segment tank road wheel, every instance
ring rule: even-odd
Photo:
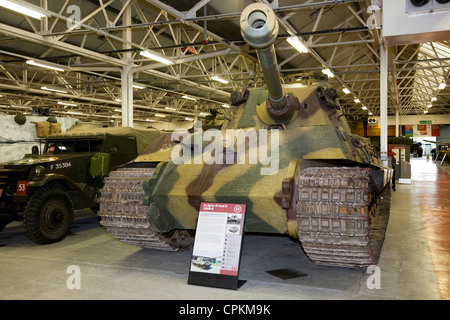
[[[305,169],[302,173],[298,185],[299,199],[297,203],[298,235],[303,248],[310,259],[317,264],[324,265],[358,268],[364,268],[377,263],[388,223],[390,206],[390,190],[387,186],[382,194],[376,192],[373,183],[371,170],[367,168],[354,168],[340,167],[332,168],[318,167]]]
[[[30,240],[38,244],[48,244],[57,242],[63,240],[70,231],[74,218],[72,201],[68,195],[63,190],[52,188],[48,188],[39,191],[34,194],[29,201],[25,209],[24,216],[24,227],[26,234]]]

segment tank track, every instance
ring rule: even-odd
[[[143,187],[144,181],[148,180],[154,175],[155,168],[141,168],[123,167],[110,173],[109,177],[105,178],[104,185],[100,192],[100,199],[99,197],[100,208],[98,214],[101,219],[100,224],[106,228],[106,231],[116,238],[124,242],[147,249],[153,249],[167,251],[177,251],[191,246],[193,242],[193,238],[189,231],[183,230],[177,230],[167,233],[161,233],[157,231],[151,223],[149,218],[150,210],[150,206],[142,204],[145,194]]]
[[[304,250],[310,259],[318,265],[337,266],[355,268],[365,268],[371,265],[377,264],[385,234],[389,217],[390,203],[390,189],[388,185],[381,194],[376,188],[370,169],[353,167],[315,167],[306,169],[301,174],[298,185],[299,199],[297,203],[298,236]]]

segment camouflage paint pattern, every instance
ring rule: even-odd
[[[246,103],[231,107],[222,126],[223,136],[226,129],[261,129],[271,126],[264,122],[272,121],[272,125],[282,125],[283,129],[279,131],[279,171],[274,175],[261,175],[262,164],[249,164],[249,160],[242,164],[206,164],[182,163],[177,165],[170,159],[171,151],[176,142],[170,141],[170,134],[163,134],[137,158],[135,162],[152,162],[159,163],[157,170],[151,180],[144,182],[146,193],[146,203],[150,205],[150,219],[158,231],[165,232],[175,229],[195,229],[200,202],[209,202],[243,203],[247,205],[246,232],[288,233],[288,208],[294,205],[293,188],[283,191],[283,181],[293,174],[288,169],[293,160],[298,160],[299,165],[294,171],[301,170],[309,166],[345,165],[350,166],[377,166],[381,164],[366,139],[352,134],[337,102],[326,88],[317,86],[286,85],[283,89],[289,94],[299,99],[300,106],[292,119],[286,120],[261,119],[258,115],[257,108],[264,108],[268,91],[260,89],[252,90]],[[246,160],[251,152],[256,152],[255,147],[246,144]],[[288,204],[281,205],[287,192]]]
[[[114,237],[131,244],[160,250],[185,248],[192,244],[192,237],[187,230],[195,230],[201,202],[241,203],[246,205],[245,231],[250,232],[281,233],[299,239],[311,260],[319,264],[358,267],[365,267],[376,262],[381,246],[385,228],[369,229],[370,221],[375,226],[387,226],[389,199],[387,184],[392,170],[383,167],[368,140],[352,134],[337,100],[337,95],[334,89],[312,84],[311,77],[307,76],[309,85],[299,84],[281,85],[273,43],[278,33],[277,19],[271,7],[261,3],[251,3],[241,14],[241,28],[243,37],[257,52],[268,89],[238,90],[231,94],[231,106],[219,131],[203,131],[211,125],[194,123],[193,130],[180,132],[176,129],[172,135],[164,134],[151,145],[131,164],[118,170],[123,177],[107,181],[108,186],[101,195],[99,214],[102,218],[102,224]],[[126,182],[132,175],[127,169],[141,170],[149,175],[137,180],[144,190],[128,190]]]

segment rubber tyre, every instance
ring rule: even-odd
[[[48,188],[39,191],[34,194],[29,201],[25,209],[24,216],[24,227],[27,237],[32,241],[38,244],[48,244],[58,242],[64,239],[69,232],[74,219],[73,206],[71,199],[63,190],[52,188]]]

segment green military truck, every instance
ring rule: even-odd
[[[38,244],[47,244],[61,241],[70,231],[74,217],[74,210],[86,208],[91,208],[95,210],[98,206],[97,200],[104,177],[108,175],[109,171],[131,161],[155,139],[161,134],[158,130],[138,130],[127,127],[105,128],[72,129],[64,133],[54,134],[45,139],[45,145],[42,153],[36,152],[38,148],[34,147],[34,152],[26,155],[23,159],[0,164],[0,232],[9,223],[13,221],[23,221],[26,234],[30,240]]]

